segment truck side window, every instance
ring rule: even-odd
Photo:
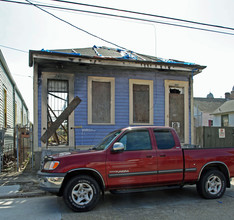
[[[144,150],[148,150],[152,149],[149,133],[148,131],[131,131],[124,135],[118,142],[122,142],[125,147],[125,151],[129,151]]]
[[[154,132],[155,136],[158,149],[170,149],[174,147],[175,145],[174,138],[171,132],[170,131],[162,130],[164,131],[157,130],[159,131],[155,130]]]

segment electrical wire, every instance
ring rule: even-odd
[[[234,35],[234,33],[227,32],[208,29],[183,25],[165,22],[139,18],[134,17],[124,16],[112,14],[97,12],[84,10],[68,8],[56,6],[47,5],[41,4],[27,3],[14,1],[4,0],[0,0],[1,1],[5,2],[22,4],[27,5],[32,5],[39,8],[43,11],[64,22],[88,34],[99,39],[112,44],[116,46],[116,44],[114,44],[109,41],[105,40],[102,38],[76,26],[70,23],[63,19],[62,19],[55,15],[41,8],[42,7],[44,7],[56,9],[66,10],[79,12],[93,14],[107,16],[115,17],[118,18],[135,20],[145,22],[156,23],[166,25],[174,26],[178,27],[191,29],[203,31],[216,33],[228,35]],[[120,46],[117,46],[124,49],[127,49]],[[228,29],[233,29],[234,31],[234,28],[230,28]]]
[[[98,39],[110,44],[111,44],[119,48],[121,48],[125,50],[127,50],[126,48],[112,42],[104,39],[105,38],[102,38],[83,29],[78,27],[67,21],[61,18],[46,10],[40,7],[36,4],[33,3],[28,0],[24,0],[26,1],[37,8],[46,13],[63,22],[83,32]]]
[[[29,75],[15,74],[13,74],[13,76],[26,77],[27,77],[32,79],[33,77]]]
[[[121,9],[114,8],[110,7],[95,5],[88,4],[75,2],[68,1],[62,0],[50,0],[55,2],[72,4],[84,6],[97,8],[102,9],[111,10],[121,12],[134,14],[146,16],[161,18],[166,19],[182,22],[190,23],[192,24],[208,26],[217,28],[221,28],[230,30],[234,30],[234,28],[218,25],[211,24],[194,21],[182,19],[170,17],[165,16],[157,15],[146,13],[134,11]]]
[[[19,52],[28,53],[30,52],[26,51],[14,48],[3,45],[0,45],[0,47],[1,47],[14,50]]]

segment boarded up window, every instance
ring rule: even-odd
[[[149,111],[149,85],[145,85],[133,84],[133,123],[149,123],[150,114]]]
[[[111,123],[111,82],[102,82],[92,81],[92,123]]]

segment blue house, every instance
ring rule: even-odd
[[[53,50],[30,51],[29,60],[29,65],[34,67],[34,149],[39,161],[41,153],[45,150],[56,151],[88,147],[94,145],[103,137],[108,133],[116,129],[129,126],[140,126],[149,125],[174,127],[178,133],[182,143],[194,143],[193,136],[193,77],[202,72],[205,66],[174,60],[168,60],[124,50],[104,47],[95,47],[88,48]],[[57,130],[45,143],[40,140],[41,137],[68,105],[77,95],[82,101]]]

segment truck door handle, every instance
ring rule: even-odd
[[[166,155],[164,154],[160,154],[159,157],[166,157]]]
[[[146,158],[152,158],[154,156],[150,155],[147,155]]]

